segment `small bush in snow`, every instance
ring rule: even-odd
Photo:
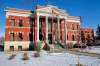
[[[34,53],[34,57],[40,57],[40,53],[39,52],[35,52],[37,53]]]
[[[23,54],[23,58],[21,59],[25,60],[29,60],[28,54],[26,52]]]
[[[79,64],[74,65],[77,66],[85,66],[87,65]]]
[[[42,51],[41,50],[41,42],[38,42],[36,46],[35,45],[35,50],[38,52]]]
[[[11,60],[14,59],[16,55],[14,54],[13,54],[7,59]]]

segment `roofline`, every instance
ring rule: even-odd
[[[79,28],[82,30],[95,30],[92,28],[86,27],[88,28]]]
[[[16,12],[29,13],[34,13],[34,11],[30,10],[21,9],[15,8],[5,8],[4,11],[9,12]]]

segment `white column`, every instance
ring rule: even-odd
[[[39,42],[39,16],[37,16],[37,42]]]
[[[48,17],[46,15],[46,21],[45,19],[46,23],[46,42],[48,45]]]

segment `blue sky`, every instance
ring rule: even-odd
[[[34,8],[36,4],[41,5],[48,5],[46,4],[53,5],[58,6],[58,7],[66,10],[70,15],[75,16],[81,16],[82,18],[81,28],[82,27],[89,27],[94,29],[95,31],[98,25],[99,23],[100,25],[100,0],[36,0],[36,3],[35,1],[34,3],[35,0],[0,0],[0,36],[4,35],[5,29],[5,12],[3,11],[5,7],[6,8],[9,7],[14,8],[25,9],[30,10],[34,10]]]

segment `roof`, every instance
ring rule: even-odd
[[[68,18],[67,16],[68,20],[73,20],[80,21],[80,16],[68,16]]]
[[[81,28],[81,30],[93,30],[93,28]]]
[[[37,8],[37,10],[46,12],[50,12],[53,11],[51,12],[56,11],[60,12],[59,13],[64,15],[68,15],[68,12],[67,14],[66,10],[61,9],[56,6],[50,5],[42,6],[38,5]],[[51,9],[52,10],[50,10],[50,9]]]
[[[14,8],[7,8],[3,11],[12,12],[18,12],[27,13],[31,13],[32,11],[31,10],[27,10]]]

